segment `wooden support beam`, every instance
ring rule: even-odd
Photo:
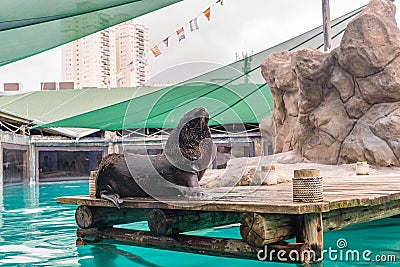
[[[279,257],[284,258],[286,263],[304,263],[306,259],[302,255],[306,255],[310,247],[304,244],[282,242],[275,244],[271,244],[261,249],[252,247],[241,240],[225,238],[217,238],[197,236],[181,235],[170,237],[154,237],[151,232],[131,230],[118,228],[111,228],[99,229],[95,228],[89,229],[84,229],[78,228],[77,233],[78,239],[85,241],[80,241],[81,244],[93,242],[108,242],[150,248],[191,253],[214,256],[246,259],[259,260],[274,261],[280,262]]]
[[[231,224],[239,222],[242,216],[242,213],[228,212],[213,212],[193,211],[171,210],[152,209],[148,215],[148,225],[150,230],[154,236],[173,236],[183,232],[191,231],[218,226]]]
[[[128,209],[120,208],[122,209],[103,207],[95,207],[80,205],[77,209],[75,213],[75,218],[78,226],[84,229],[93,228],[101,228],[121,224],[131,223],[146,220],[149,210],[147,209]]]
[[[396,200],[398,201],[393,201],[386,204],[374,206],[360,207],[345,209],[334,210],[327,213],[323,213],[324,231],[327,232],[339,230],[343,228],[351,225],[358,224],[380,219],[386,218],[397,215],[400,215],[400,200]]]
[[[295,215],[272,214],[245,213],[242,218],[241,222],[240,231],[242,237],[245,242],[251,246],[260,247],[264,245],[274,243],[280,241],[289,239],[294,237],[295,229]]]
[[[255,246],[259,246],[293,238],[296,234],[296,218],[294,215],[245,213],[241,221],[241,226],[240,230],[243,240],[250,245]],[[386,204],[376,206],[358,207],[346,209],[340,209],[325,213],[322,213],[323,225],[323,232],[329,232],[339,230],[349,226],[398,215],[400,214],[400,199]]]
[[[316,262],[322,260],[323,242],[323,230],[322,213],[312,213],[310,214],[298,215],[297,219],[296,236],[296,242],[300,243],[299,242],[308,244],[311,246],[311,250],[315,253],[309,255],[309,257],[305,262]]]

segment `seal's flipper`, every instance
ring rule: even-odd
[[[104,190],[100,192],[100,198],[106,200],[110,201],[111,202],[118,208],[120,208],[120,204],[124,203],[123,202],[123,201],[117,193],[113,193],[107,190]]]

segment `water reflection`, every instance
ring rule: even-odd
[[[4,225],[3,217],[4,209],[4,205],[3,188],[3,181],[0,177],[0,229],[2,229]],[[0,242],[4,242],[4,239],[1,235],[0,238]]]
[[[103,255],[99,258],[97,260],[95,255],[94,259],[95,257],[95,265],[100,267],[104,266],[102,261],[99,261],[99,259],[103,258],[105,253],[115,255],[119,255],[124,257],[133,263],[139,264],[139,265],[147,267],[160,267],[160,266],[150,262],[146,260],[139,256],[127,251],[117,248],[117,246],[113,245],[101,244],[99,244],[94,246],[90,249],[93,251],[96,250],[100,250],[100,253]],[[118,257],[111,257],[109,258],[113,258],[112,264],[115,264],[115,259]],[[106,264],[106,266],[111,266],[108,264]]]
[[[39,206],[39,184],[37,183],[31,183],[24,186],[23,187],[23,197],[26,209],[37,209]]]
[[[14,266],[18,264],[31,264],[37,262],[44,265],[62,266],[55,263],[59,260],[67,258],[67,261],[74,257],[75,248],[74,243],[76,227],[74,221],[74,210],[73,206],[65,206],[57,205],[55,198],[62,195],[69,194],[84,194],[84,191],[80,191],[82,187],[87,190],[86,184],[80,184],[74,183],[73,188],[69,188],[70,183],[60,183],[55,185],[49,184],[29,184],[9,185],[0,188],[3,190],[0,200],[2,211],[2,218],[1,235],[3,239],[0,247],[0,251],[3,257],[0,257],[0,264],[10,264]],[[67,264],[66,266],[75,266]]]

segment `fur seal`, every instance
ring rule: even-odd
[[[96,197],[108,200],[118,207],[123,202],[121,198],[126,197],[172,197],[181,195],[187,197],[194,196],[198,196],[200,192],[199,182],[211,160],[213,151],[213,145],[210,130],[208,126],[209,116],[207,109],[201,107],[193,109],[184,114],[176,128],[171,133],[168,139],[162,154],[149,156],[150,155],[140,155],[129,153],[129,149],[122,154],[112,154],[106,157],[101,161],[97,175],[96,190]]]

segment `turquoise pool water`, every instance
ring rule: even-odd
[[[55,201],[56,197],[69,195],[88,194],[88,182],[62,182],[53,184],[27,185],[14,185],[4,186],[0,199],[0,266],[105,266],[109,267],[118,266],[175,266],[199,266],[216,267],[227,266],[231,267],[256,266],[296,266],[293,265],[214,257],[118,245],[100,245],[79,247],[75,246],[75,235],[76,227],[74,219],[75,205],[58,205]],[[324,266],[400,266],[400,219],[386,219],[378,221],[347,228],[346,230],[325,234],[325,248],[335,249],[339,252],[332,254],[332,260],[325,259]],[[361,258],[361,262],[346,262],[345,253],[349,250],[358,250],[361,256],[364,251],[371,250],[369,258],[375,260],[376,256],[390,259],[398,262],[365,262]],[[240,238],[238,228],[234,228],[197,231],[196,234]],[[145,222],[129,226],[142,229],[148,229]],[[348,245],[340,250],[337,245],[338,240],[345,241]],[[344,256],[340,259],[341,250]],[[336,255],[338,259],[334,260]]]

